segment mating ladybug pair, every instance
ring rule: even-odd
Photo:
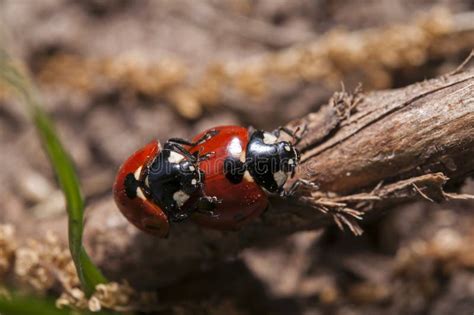
[[[235,230],[262,213],[269,206],[266,192],[290,195],[299,184],[307,182],[297,181],[287,192],[282,189],[289,175],[293,175],[298,164],[300,156],[295,146],[299,139],[288,129],[280,128],[271,133],[237,126],[223,126],[210,129],[196,136],[192,141],[171,137],[162,148],[157,140],[151,142],[128,158],[119,170],[113,188],[115,201],[125,217],[141,230],[163,237],[168,235],[170,221],[175,222],[184,220],[190,217],[201,226],[224,230]],[[292,142],[278,140],[281,132],[286,133],[292,137]]]

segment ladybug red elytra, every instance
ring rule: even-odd
[[[216,215],[210,216],[200,213],[194,214],[193,219],[200,225],[216,229],[227,230],[237,229],[254,218],[260,215],[268,206],[268,198],[265,192],[262,188],[249,174],[244,172],[234,175],[225,172],[225,167],[230,159],[237,161],[245,160],[247,145],[249,141],[249,134],[248,129],[237,126],[224,126],[211,129],[216,131],[216,135],[197,147],[189,148],[191,153],[200,151],[205,154],[213,153],[210,158],[200,163],[200,167],[205,175],[204,189],[207,194],[215,196],[221,201],[213,210]],[[208,130],[195,137],[198,139]],[[239,163],[237,167],[243,167]]]
[[[169,221],[181,221],[192,215],[195,222],[202,226],[224,230],[237,229],[262,213],[268,207],[268,198],[266,192],[279,193],[283,196],[291,195],[299,184],[314,185],[298,179],[287,192],[282,189],[289,175],[294,173],[300,157],[295,145],[299,140],[292,131],[282,128],[269,132],[236,126],[222,126],[207,130],[195,137],[192,142],[177,138],[172,138],[166,142],[162,150],[156,140],[135,153],[122,165],[117,176],[114,187],[115,200],[123,214],[135,225],[142,230],[162,237],[169,234]],[[282,131],[293,138],[293,142],[278,140]]]

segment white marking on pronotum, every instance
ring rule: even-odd
[[[282,171],[278,171],[273,174],[274,179],[278,186],[280,187],[286,182],[287,178],[287,174]]]
[[[264,132],[263,137],[263,141],[264,143],[269,145],[271,144],[275,144],[277,141],[278,140],[276,136],[270,133],[266,132]]]
[[[191,182],[192,185],[196,185],[197,184],[197,180],[196,179],[192,179]]]
[[[139,198],[143,200],[147,200],[141,188],[139,187],[137,187],[136,193]]]
[[[138,167],[134,173],[134,176],[136,180],[139,180],[140,178],[142,167],[141,165],[139,168]]]
[[[243,178],[247,181],[250,182],[254,182],[254,180],[250,173],[247,171],[245,171],[244,174]]]
[[[285,145],[284,148],[285,150],[289,152],[290,150],[291,152],[291,149],[289,145]]]
[[[246,152],[244,151],[242,151],[240,155],[240,156],[239,160],[243,163],[245,163],[246,159]]]
[[[191,172],[195,171],[195,167],[191,165],[190,167],[189,165],[189,169]]]
[[[177,163],[181,162],[184,158],[184,156],[180,154],[173,151],[170,151],[170,156],[169,154],[168,161],[171,163]]]
[[[179,191],[177,191],[173,194],[173,198],[176,202],[178,206],[179,207],[183,206],[186,201],[191,197],[180,189]]]

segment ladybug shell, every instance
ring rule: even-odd
[[[189,150],[192,153],[199,150],[201,156],[207,153],[214,152],[209,159],[200,162],[200,169],[205,173],[204,186],[204,190],[207,196],[214,196],[222,201],[214,211],[216,216],[199,213],[193,215],[194,221],[200,225],[206,227],[223,230],[235,230],[241,228],[242,226],[261,214],[268,207],[268,197],[261,187],[255,183],[248,173],[244,177],[240,183],[233,183],[228,180],[224,173],[224,161],[230,154],[239,159],[245,156],[246,147],[248,142],[248,129],[238,126],[219,126],[211,129],[218,131],[218,133],[205,142]],[[204,131],[192,140],[195,141],[208,131]]]
[[[131,198],[126,191],[126,179],[129,174],[134,174],[135,178],[140,174],[135,174],[140,167],[143,168],[137,173],[141,173],[147,167],[149,162],[158,154],[160,146],[158,141],[154,140],[131,155],[120,167],[113,186],[113,192],[115,201],[122,214],[133,224],[138,228],[148,233],[162,237],[166,237],[169,233],[169,222],[167,217],[160,207],[150,200],[146,198],[143,193],[139,193]]]

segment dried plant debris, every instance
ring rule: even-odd
[[[15,228],[11,225],[0,225],[0,278],[6,274],[10,269],[12,265],[13,261],[14,254],[17,247],[14,236],[15,236]]]
[[[448,182],[449,178],[442,173],[433,173],[398,181],[394,183],[386,184],[382,182],[378,184],[369,192],[343,196],[328,192],[315,191],[309,192],[309,195],[302,195],[299,200],[302,203],[326,214],[331,215],[334,221],[342,231],[346,227],[356,235],[360,235],[364,232],[357,222],[357,220],[362,220],[363,215],[367,212],[382,206],[388,202],[393,203],[400,203],[416,199],[419,196],[424,199],[431,202],[438,202],[446,200],[474,200],[474,195],[467,194],[449,193],[445,192],[443,186]]]
[[[318,40],[241,61],[216,62],[208,65],[198,74],[182,60],[175,58],[168,58],[157,61],[144,60],[140,55],[125,55],[107,58],[95,58],[69,54],[57,54],[46,59],[39,68],[37,78],[46,86],[61,87],[84,93],[91,93],[106,89],[119,89],[125,93],[129,92],[142,94],[167,101],[185,118],[194,119],[200,117],[205,107],[211,107],[223,103],[230,90],[242,98],[262,100],[271,94],[270,88],[275,81],[294,82],[321,82],[334,90],[349,74],[358,73],[366,89],[391,87],[391,70],[420,65],[427,62],[430,57],[444,54],[438,48],[441,41],[459,31],[456,27],[456,19],[444,9],[435,9],[428,14],[418,17],[411,23],[364,31],[350,32],[340,29],[321,36]],[[445,46],[443,51],[462,51],[474,44],[460,38],[448,50]]]
[[[51,233],[47,233],[46,237],[43,241],[32,240],[28,240],[24,246],[18,247],[15,253],[15,264],[14,271],[15,275],[21,283],[29,285],[35,290],[39,292],[44,292],[60,284],[65,287],[77,287],[79,284],[74,265],[70,256],[69,250],[60,244],[56,236]]]
[[[328,102],[329,106],[332,106],[336,111],[340,120],[340,121],[347,120],[351,117],[351,115],[357,112],[357,106],[363,101],[362,86],[360,83],[352,93],[347,93],[343,84],[341,92],[335,92]]]
[[[77,288],[66,290],[56,302],[57,308],[70,307],[76,309],[89,309],[90,311],[97,312],[104,308],[119,311],[148,311],[160,309],[155,294],[145,292],[139,293],[132,288],[129,284],[125,282],[120,284],[112,281],[111,283],[98,285],[94,294],[88,299],[81,290]]]
[[[55,304],[59,307],[68,307],[76,309],[88,309],[92,311],[98,311],[104,308],[118,311],[141,310],[158,310],[158,302],[154,293],[138,292],[125,282],[120,284],[114,282],[98,285],[93,295],[88,299],[82,291],[69,250],[60,243],[55,235],[47,232],[45,239],[40,241],[28,239],[25,245],[16,246],[14,227],[10,225],[0,225],[0,279],[9,273],[13,275],[23,290],[32,291],[38,294],[45,294],[53,289],[62,293]],[[0,294],[8,294],[8,292],[1,289]]]

